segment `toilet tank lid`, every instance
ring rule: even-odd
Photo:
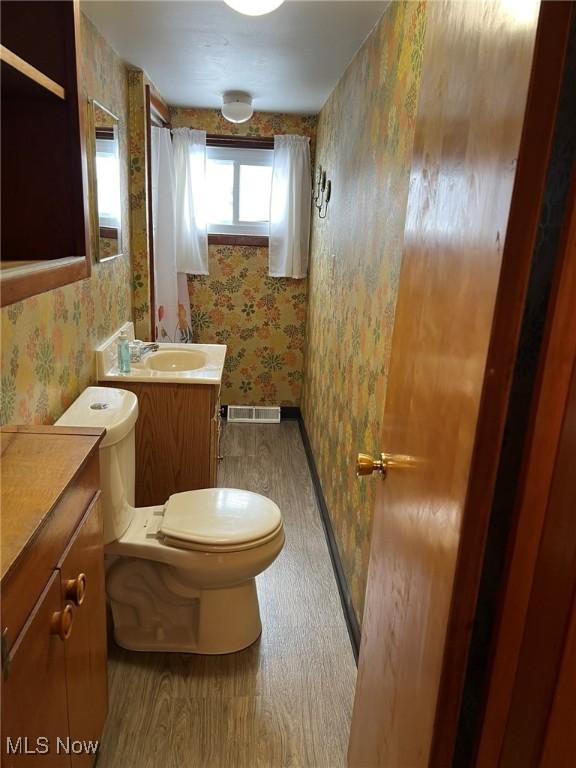
[[[138,401],[136,395],[129,391],[115,388],[91,386],[85,389],[55,423],[56,426],[69,426],[106,428],[107,432],[101,445],[103,447],[115,444],[125,437],[135,425],[138,415]]]

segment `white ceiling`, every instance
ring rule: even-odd
[[[177,106],[221,107],[221,93],[227,90],[243,90],[253,94],[255,110],[309,114],[317,113],[361,45],[384,11],[387,2],[379,0],[288,0],[275,12],[261,17],[249,17],[233,11],[221,0],[136,0],[115,2],[103,0],[82,0],[81,8],[121,57],[130,64],[144,69],[169,104]]]

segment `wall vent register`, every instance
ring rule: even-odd
[[[227,411],[227,419],[229,422],[262,423],[279,423],[281,419],[281,411],[280,407],[265,407],[239,406],[229,405]]]

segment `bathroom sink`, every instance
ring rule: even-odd
[[[221,385],[227,346],[219,344],[202,344],[159,342],[158,349],[145,355],[141,361],[132,361],[130,373],[124,373],[118,370],[118,340],[120,333],[124,332],[130,341],[134,341],[134,327],[132,322],[126,322],[95,349],[97,377],[98,381],[114,382],[121,387],[121,382],[164,383],[188,385],[192,384],[213,385]]]
[[[151,353],[145,357],[144,362],[145,366],[151,370],[165,372],[178,372],[193,371],[204,367],[206,363],[206,355],[204,352],[192,350],[188,351],[176,350],[165,350]]]

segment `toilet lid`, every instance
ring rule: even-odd
[[[248,543],[267,537],[278,529],[282,523],[281,513],[277,505],[268,498],[248,491],[233,489],[212,488],[174,494],[168,499],[160,529],[161,534],[172,539],[199,544],[228,546]]]

